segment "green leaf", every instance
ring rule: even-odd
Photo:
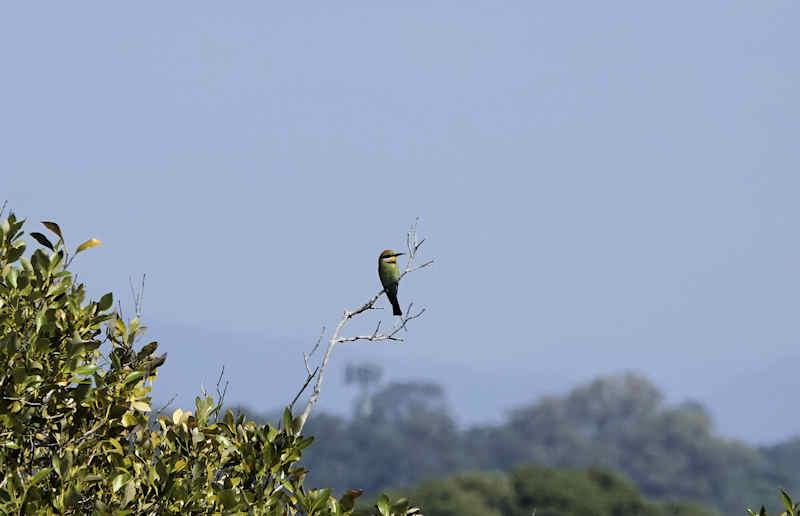
[[[130,373],[129,373],[126,377],[123,382],[126,386],[127,385],[132,382],[136,381],[143,377],[145,373],[142,371],[135,371]]]
[[[138,424],[138,420],[134,414],[130,412],[126,412],[122,417],[122,425],[127,428],[134,426]]]
[[[315,490],[309,493],[309,498],[307,501],[308,506],[306,511],[310,514],[317,514],[319,510],[327,504],[330,498],[331,489],[321,489],[319,490]]]
[[[149,372],[153,371],[165,363],[167,356],[167,352],[162,355],[145,361],[140,365]]]
[[[394,503],[391,508],[392,514],[400,514],[404,515],[408,512],[409,508],[409,501],[405,498],[401,498]]]
[[[363,489],[350,489],[341,497],[339,501],[341,509],[345,511],[349,511],[353,509],[355,504],[355,500],[363,494]]]
[[[111,438],[104,441],[109,444],[112,449],[107,452],[112,453],[116,453],[120,455],[124,455],[124,450],[121,444],[117,438]]]
[[[37,232],[31,232],[30,235],[33,238],[40,244],[46,247],[52,251],[54,250],[54,246],[44,234]]]
[[[292,423],[292,415],[290,410],[287,406],[283,413],[283,427],[286,432],[291,434],[293,430]]]
[[[791,515],[793,511],[793,502],[789,494],[783,489],[781,489],[781,496],[783,504],[786,509],[790,514]]]
[[[126,486],[122,502],[123,506],[127,505],[133,500],[136,495],[136,486],[135,482],[128,482]]]
[[[378,500],[376,505],[379,511],[382,516],[391,516],[390,507],[390,502],[386,494],[381,494]]]
[[[126,472],[127,473],[122,473],[117,475],[112,481],[112,491],[116,493],[123,486],[130,480],[130,474]]]
[[[37,333],[40,331],[46,321],[46,311],[42,311],[37,314],[35,322],[35,329]]]
[[[135,401],[131,402],[131,408],[138,411],[147,412],[151,411],[151,407],[150,406],[147,402],[141,401]]]
[[[309,436],[303,438],[298,441],[296,445],[299,450],[301,450],[307,448],[314,441],[314,437],[313,436]]]
[[[51,270],[55,270],[61,263],[64,257],[64,250],[59,250],[59,251],[52,253],[50,257],[50,266]]]
[[[94,238],[91,238],[79,245],[75,252],[77,254],[85,250],[101,245],[102,242],[98,239]]]
[[[197,420],[202,424],[206,423],[211,412],[215,406],[214,402],[212,397],[201,398],[199,396],[195,398],[195,404],[196,410],[195,412]]]
[[[26,258],[22,257],[24,258],[20,258],[20,263],[23,269],[27,272],[33,272],[33,268],[30,261]]]
[[[113,294],[110,292],[102,296],[98,302],[98,309],[102,312],[108,310],[112,306],[113,302]]]
[[[49,268],[50,264],[49,260],[43,251],[39,249],[34,251],[31,257],[32,264],[35,271],[43,276],[45,276]]]
[[[17,280],[18,276],[18,270],[15,268],[10,268],[6,274],[6,280],[12,288],[17,288],[18,284]]]
[[[231,489],[225,489],[227,490],[220,491],[217,495],[218,500],[224,507],[224,508],[229,510],[233,508],[236,504],[236,499],[235,492]]]
[[[49,230],[55,234],[61,239],[63,240],[63,236],[60,228],[58,224],[54,222],[50,221],[42,221],[41,223]]]
[[[61,470],[61,461],[59,457],[59,456],[54,454],[51,459],[51,462],[56,472],[59,476],[63,476]]]
[[[22,256],[25,250],[26,246],[24,242],[22,242],[15,245],[7,252],[6,259],[7,263],[13,263]]]
[[[92,365],[90,366],[85,366],[75,369],[74,373],[77,375],[90,375],[94,373],[99,367],[96,365]]]
[[[153,341],[141,347],[141,349],[137,354],[137,358],[143,358],[148,356],[152,354],[156,350],[158,346],[158,342]]]
[[[28,487],[34,486],[40,482],[45,478],[52,472],[52,468],[48,467],[40,470],[33,476],[29,482]]]

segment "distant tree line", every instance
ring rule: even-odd
[[[466,471],[512,471],[518,466],[531,464],[557,468],[604,468],[625,475],[650,500],[691,500],[717,509],[726,514],[740,514],[746,508],[775,500],[778,487],[800,492],[800,437],[775,446],[756,448],[715,434],[709,413],[699,404],[690,402],[674,406],[665,405],[662,393],[648,380],[636,374],[628,373],[598,379],[563,396],[547,397],[512,411],[503,424],[460,429],[446,406],[444,388],[434,383],[414,382],[389,384],[357,397],[356,409],[351,419],[320,413],[309,421],[307,431],[321,439],[304,454],[304,463],[311,469],[310,479],[316,484],[338,487],[358,487],[374,493],[390,487],[415,487],[422,481]],[[423,483],[415,493],[426,493]]]

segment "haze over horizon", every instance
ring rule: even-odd
[[[366,299],[377,290],[376,259],[381,249],[402,246],[405,229],[419,215],[425,255],[437,264],[404,280],[399,299],[429,308],[400,344],[358,344],[337,350],[334,362],[377,360],[392,379],[427,378],[444,384],[460,421],[498,420],[506,409],[610,372],[638,370],[674,400],[693,399],[706,403],[724,435],[765,443],[800,434],[800,420],[787,393],[800,391],[798,328],[800,193],[798,66],[800,7],[795,1],[647,5],[631,2],[616,10],[593,6],[445,2],[434,5],[381,6],[357,1],[309,10],[249,2],[234,10],[207,2],[53,5],[45,12],[26,4],[7,5],[0,23],[0,58],[4,64],[0,130],[0,197],[34,229],[40,220],[58,220],[72,246],[93,235],[104,241],[74,263],[96,297],[109,290],[129,304],[128,278],[148,274],[143,310],[153,336],[171,354],[155,396],[165,400],[176,392],[190,401],[202,383],[209,386],[224,363],[231,376],[231,400],[270,410],[279,399],[259,407],[259,386],[302,382],[301,352],[309,348],[323,324],[330,328],[342,310]],[[350,391],[331,375],[319,407],[343,411]]]
[[[624,361],[625,366],[617,366],[618,355],[608,355],[598,351],[578,363],[566,352],[547,356],[547,362],[508,364],[499,369],[492,364],[470,362],[452,357],[426,356],[412,345],[423,339],[415,338],[411,329],[408,343],[385,343],[338,347],[332,359],[319,406],[321,410],[345,416],[350,414],[358,390],[344,383],[344,369],[348,364],[371,363],[383,367],[382,383],[412,381],[434,382],[444,385],[452,416],[461,427],[500,423],[511,410],[537,402],[544,396],[560,396],[601,376],[632,372],[642,375],[664,393],[666,405],[675,405],[688,401],[700,402],[708,409],[720,434],[755,444],[770,444],[800,435],[790,427],[766,428],[757,414],[775,414],[791,422],[792,407],[789,399],[772,394],[792,390],[795,380],[793,373],[800,354],[790,355],[760,367],[756,366],[733,375],[704,376],[701,363],[682,370],[687,376],[676,376],[669,363],[659,364],[658,357],[631,367],[632,360]],[[257,412],[265,413],[278,410],[292,398],[304,379],[302,352],[310,350],[316,338],[300,339],[211,330],[151,320],[148,334],[170,353],[168,363],[161,369],[156,389],[158,401],[165,402],[176,395],[171,407],[190,407],[202,387],[212,394],[222,366],[229,388],[226,398],[231,405],[242,405]],[[185,375],[183,363],[199,359],[191,375]],[[247,360],[240,360],[230,354],[230,345],[247,356]],[[742,407],[749,411],[744,418]]]

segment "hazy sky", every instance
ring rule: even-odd
[[[233,373],[231,397],[265,409],[283,401],[260,383],[279,377],[302,380],[301,354],[321,327],[377,290],[376,257],[381,248],[400,246],[407,226],[419,215],[427,256],[438,259],[434,268],[411,275],[400,289],[401,302],[414,301],[429,308],[403,344],[354,346],[333,359],[338,363],[365,358],[404,365],[389,375],[436,378],[447,385],[455,407],[465,422],[498,419],[507,408],[604,373],[636,368],[666,390],[673,401],[692,397],[708,404],[724,434],[765,442],[800,432],[800,419],[791,400],[799,388],[800,195],[800,3],[787,1],[541,3],[537,2],[342,2],[301,7],[257,2],[181,2],[5,4],[0,15],[0,196],[30,221],[57,219],[73,245],[92,235],[105,243],[77,260],[77,268],[96,294],[112,290],[128,299],[128,276],[147,273],[144,313],[173,359],[164,369],[165,388],[190,397],[224,362]],[[322,399],[333,408],[343,386],[332,381]],[[274,350],[296,359],[296,373],[270,358]]]

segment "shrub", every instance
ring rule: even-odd
[[[350,515],[360,490],[350,490],[337,500],[328,489],[307,489],[304,485],[306,470],[298,465],[303,449],[310,445],[313,438],[299,434],[297,421],[287,408],[281,426],[261,425],[229,412],[221,414],[220,400],[209,396],[196,397],[194,411],[175,410],[171,415],[153,415],[151,389],[166,355],[157,355],[157,342],[140,343],[144,328],[137,316],[126,322],[113,308],[113,296],[109,293],[96,300],[87,300],[86,288],[75,279],[68,266],[76,255],[101,243],[91,238],[69,253],[58,224],[43,222],[51,236],[36,232],[29,234],[39,245],[26,259],[23,222],[12,214],[0,222],[0,513],[124,514],[224,513]],[[376,507],[380,515],[419,514],[404,499],[393,503],[381,496]]]

